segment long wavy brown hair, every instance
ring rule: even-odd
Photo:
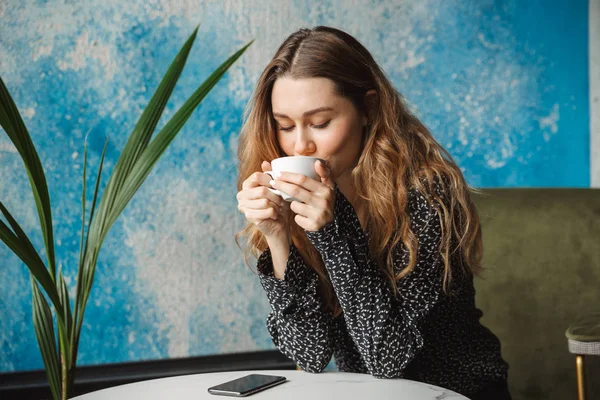
[[[432,136],[428,130],[409,110],[403,100],[366,48],[350,35],[338,29],[320,26],[313,29],[302,29],[289,36],[280,47],[260,77],[255,91],[246,111],[238,148],[239,167],[238,190],[242,189],[242,183],[253,173],[261,170],[261,162],[285,156],[277,141],[275,121],[272,114],[271,95],[274,82],[282,76],[298,79],[319,77],[330,79],[334,84],[336,93],[350,99],[359,112],[366,113],[365,93],[373,89],[377,94],[377,105],[368,111],[369,124],[364,134],[362,154],[351,174],[354,186],[367,211],[366,225],[369,229],[371,257],[379,263],[395,293],[399,281],[414,269],[417,259],[418,240],[410,225],[410,217],[407,213],[408,191],[413,188],[428,194],[441,222],[442,238],[439,251],[444,263],[443,288],[445,292],[454,273],[463,271],[476,275],[481,271],[482,243],[479,217],[475,206],[470,197],[471,188],[467,185],[461,171],[448,153]],[[289,225],[292,241],[304,260],[319,276],[319,289],[325,305],[336,316],[340,309],[322,259],[301,228],[292,221]],[[246,237],[245,259],[251,254],[257,257],[268,247],[265,238],[254,225],[248,224],[235,238]],[[403,244],[409,251],[409,263],[400,271],[394,269],[394,253]],[[443,200],[434,189],[434,184],[443,185]]]

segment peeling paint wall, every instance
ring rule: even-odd
[[[343,28],[365,43],[413,108],[461,166],[470,184],[477,187],[590,187],[590,102],[588,65],[588,1],[472,0],[273,1],[109,0],[80,2],[0,0],[0,74],[16,100],[46,170],[52,200],[58,258],[72,292],[79,246],[81,178],[84,139],[88,142],[91,171],[96,170],[106,135],[110,138],[105,171],[111,171],[127,136],[175,54],[197,24],[201,23],[198,37],[164,117],[169,117],[222,60],[253,38],[257,40],[197,110],[110,233],[101,252],[94,289],[85,317],[79,356],[80,365],[264,349],[273,347],[263,324],[269,307],[256,277],[244,266],[233,236],[244,224],[235,206],[236,146],[243,110],[258,77],[282,40],[297,28],[325,24]],[[0,244],[0,372],[42,368],[31,322],[30,288],[25,266]],[[0,133],[0,197],[39,247],[43,247],[28,181],[18,154],[5,135]]]

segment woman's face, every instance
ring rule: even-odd
[[[326,160],[331,171],[331,176],[334,180],[351,170],[356,164],[360,156],[362,145],[363,128],[367,122],[367,117],[359,112],[350,100],[335,93],[333,82],[326,78],[316,78],[296,79],[286,77],[275,80],[272,92],[272,112],[277,125],[277,139],[284,152],[289,156],[313,156]]]

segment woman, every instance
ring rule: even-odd
[[[273,309],[266,322],[274,344],[305,371],[321,372],[333,356],[340,371],[367,373],[383,378],[401,377],[439,385],[475,399],[511,399],[506,384],[508,366],[501,357],[499,340],[478,321],[482,314],[474,305],[473,276],[481,272],[482,242],[478,216],[461,171],[419,120],[408,111],[401,98],[367,50],[354,37],[332,28],[301,29],[286,39],[259,79],[240,137],[239,158],[238,207],[249,223],[238,236],[247,236],[247,250],[258,257],[258,274]],[[317,157],[326,161],[314,163],[320,182],[294,173],[283,173],[275,180],[262,172],[271,170],[269,160],[294,155]],[[267,189],[272,187],[299,199],[289,204]]]

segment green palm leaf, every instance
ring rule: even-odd
[[[51,287],[53,283],[49,275],[45,269],[43,262],[39,258],[34,256],[28,251],[26,247],[12,230],[0,219],[0,238],[9,248],[16,255],[26,264],[31,271],[35,271],[36,273],[41,270],[40,275],[42,280]]]
[[[84,153],[83,162],[82,189],[81,204],[81,223],[80,240],[79,261],[78,265],[80,268],[83,260],[83,252],[85,228],[86,203],[87,185],[87,135],[86,137],[86,142],[84,142],[84,146],[83,155]]]
[[[50,201],[46,179],[38,154],[35,148],[18,110],[8,90],[0,76],[0,124],[7,134],[21,156],[25,165],[35,201],[46,250],[50,274],[53,281],[55,278],[55,258],[53,232]]]
[[[125,207],[142,184],[158,160],[183,126],[189,118],[195,109],[231,66],[247,49],[253,43],[250,42],[230,57],[216,70],[205,81],[192,95],[159,132],[156,137],[148,146],[135,165],[131,170],[125,183],[115,202],[114,208],[108,222],[109,228],[118,217]]]
[[[132,167],[146,148],[182,71],[198,31],[198,26],[185,43],[171,64],[133,130],[115,166],[105,190],[102,196],[98,210],[98,218],[92,231],[93,237],[100,237],[100,243],[103,239],[102,233],[106,233],[110,229],[105,225],[106,217],[111,212],[116,195],[120,190]]]
[[[199,104],[230,67],[246,50],[253,43],[250,42],[230,57],[215,71],[209,77],[192,95],[166,124],[138,158],[136,163],[124,172],[126,179],[121,188],[118,192],[106,190],[103,194],[99,207],[98,219],[95,219],[90,227],[90,239],[87,251],[91,261],[84,260],[84,293],[89,293],[95,272],[95,268],[98,252],[104,238],[113,224],[144,181],[160,157]],[[178,55],[163,80],[168,79],[169,74],[182,68],[186,59]],[[120,157],[132,158],[124,149]],[[184,51],[194,36],[194,33],[180,52]],[[157,91],[163,86],[162,82]],[[113,206],[109,210],[109,204]]]
[[[54,282],[39,255],[25,233],[0,200],[0,210],[8,222],[13,231],[0,219],[0,238],[27,266],[32,274],[40,283],[50,298],[55,307],[59,310],[59,316],[63,319],[62,307],[60,301]]]
[[[76,289],[75,300],[74,321],[70,328],[69,337],[73,347],[72,352],[72,367],[76,361],[74,357],[77,353],[80,329],[83,321],[83,315],[85,307],[81,304],[83,280],[84,268],[84,260],[86,260],[87,246],[89,235],[89,228],[94,217],[95,213],[101,178],[106,152],[108,145],[108,139],[106,139],[100,162],[95,185],[88,223],[88,231],[83,242],[85,214],[85,206],[82,207],[82,242],[80,252],[80,256]],[[83,183],[82,204],[85,204],[85,196],[87,176],[86,177],[87,169],[87,148],[84,146],[84,172]]]
[[[32,305],[33,307],[33,316],[34,328],[44,364],[48,380],[54,399],[59,399],[62,392],[60,382],[60,366],[56,346],[56,342],[51,311],[46,300],[40,291],[35,280],[31,276],[31,282],[33,297]]]
[[[56,276],[52,221],[49,196],[45,175],[37,152],[15,104],[0,77],[0,125],[5,131],[23,159],[35,200],[48,260],[48,269],[29,239],[4,205],[0,201],[0,210],[9,225],[0,219],[0,239],[24,262],[31,272],[32,298],[34,327],[54,399],[66,399],[71,389],[77,358],[79,338],[86,305],[90,294],[99,252],[104,239],[113,224],[148,176],[154,166],[196,108],[235,61],[247,50],[251,42],[231,56],[198,88],[152,140],[153,133],[182,71],[198,31],[197,27],[185,43],[171,64],[133,130],[112,172],[105,190],[98,201],[101,177],[108,141],[105,144],[99,166],[88,223],[85,224],[87,179],[87,146],[84,147],[84,158],[82,200],[82,216],[80,252],[74,310],[72,314],[67,288],[61,269]],[[57,312],[60,360],[58,354],[52,316],[48,302],[37,284],[42,286]]]
[[[66,317],[66,327],[70,327],[72,324],[72,316],[68,291],[61,268],[60,267],[57,279],[57,286],[59,298],[63,308],[63,313]],[[64,353],[65,358],[67,361],[67,367],[70,367],[70,362],[71,358],[69,352],[70,352],[68,344],[69,334],[69,328],[66,332],[59,328],[61,346],[61,353]]]

